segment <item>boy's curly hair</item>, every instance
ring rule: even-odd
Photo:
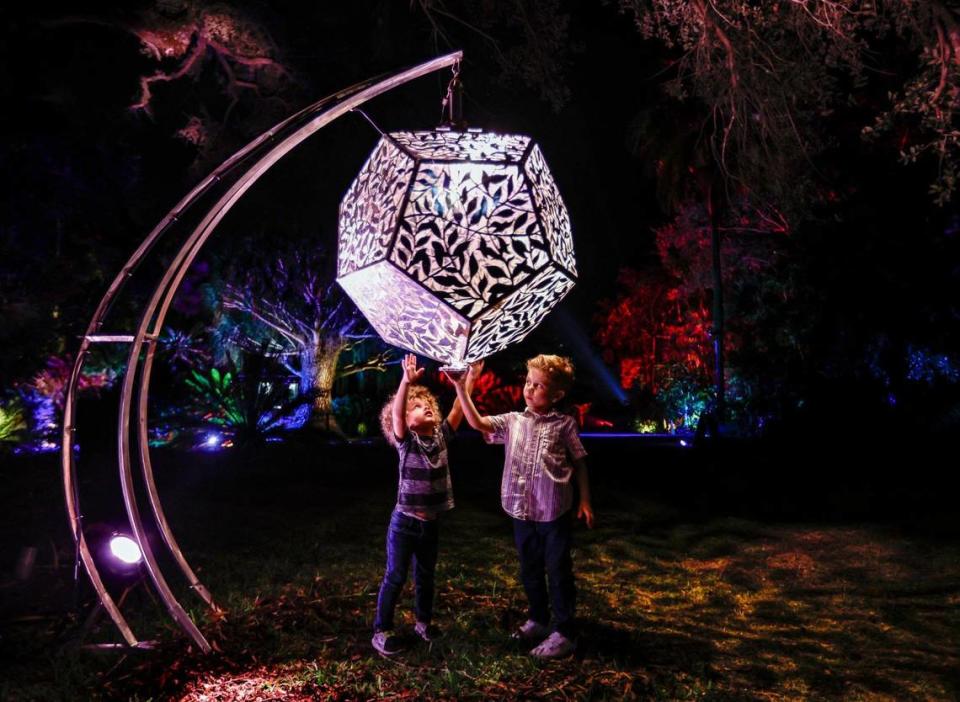
[[[526,363],[528,370],[532,368],[544,372],[556,389],[568,393],[574,382],[574,367],[572,362],[569,358],[556,355],[540,354],[530,359]]]
[[[442,420],[440,414],[438,401],[434,394],[426,387],[422,385],[409,385],[407,391],[407,401],[408,405],[414,400],[422,400],[430,406],[439,425]],[[394,446],[398,445],[393,431],[392,414],[392,406],[397,393],[392,393],[381,410],[380,417],[381,429],[388,442]]]

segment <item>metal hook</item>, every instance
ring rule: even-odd
[[[459,130],[465,130],[466,123],[462,116],[462,101],[463,85],[460,79],[460,61],[458,60],[451,66],[452,76],[441,104],[441,126]]]

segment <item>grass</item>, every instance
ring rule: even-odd
[[[160,639],[158,651],[94,656],[73,646],[80,611],[49,606],[41,620],[6,620],[2,654],[13,665],[0,683],[0,699],[171,699],[190,700],[425,699],[952,700],[960,694],[960,549],[954,541],[872,520],[802,519],[780,520],[717,504],[711,509],[689,509],[686,500],[666,499],[671,492],[595,468],[597,529],[578,528],[575,558],[583,636],[575,659],[540,664],[507,641],[508,632],[525,617],[508,521],[498,509],[496,452],[473,444],[455,477],[458,505],[443,523],[436,620],[447,635],[433,644],[416,646],[397,660],[383,660],[369,647],[370,627],[384,559],[384,533],[395,488],[391,456],[375,448],[330,449],[327,455],[282,453],[287,449],[231,458],[161,455],[164,502],[186,555],[227,612],[215,617],[181,593],[218,652],[209,658],[195,653],[166,621],[144,590],[127,605],[136,630]],[[55,594],[69,592],[68,559],[63,554],[61,566],[33,583]],[[413,628],[409,589],[397,613],[403,626]],[[91,639],[114,636],[105,622]],[[708,489],[687,483],[674,494]]]

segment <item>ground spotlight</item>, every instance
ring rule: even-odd
[[[112,556],[125,564],[132,565],[138,564],[142,559],[142,554],[139,545],[132,539],[128,536],[117,533],[112,536],[109,542],[109,550]]]

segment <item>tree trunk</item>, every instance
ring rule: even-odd
[[[718,430],[725,417],[725,388],[724,343],[725,328],[722,281],[721,258],[721,236],[718,224],[720,203],[715,184],[708,187],[708,201],[712,246],[713,310],[713,320],[712,331],[715,361],[715,394],[714,423]]]
[[[310,392],[314,395],[313,410],[311,422],[312,426],[342,436],[343,433],[337,422],[333,413],[332,396],[332,388],[336,375],[336,371],[343,345],[343,341],[338,337],[323,337],[315,334],[312,344],[302,352],[301,371],[299,381],[301,392]]]

